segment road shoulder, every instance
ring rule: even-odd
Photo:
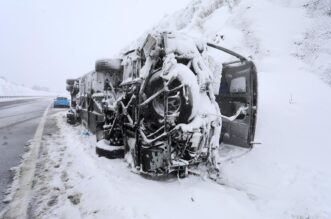
[[[8,205],[0,214],[0,218],[27,218],[27,213],[28,205],[30,198],[30,194],[33,184],[33,179],[35,174],[36,164],[38,158],[40,146],[47,117],[49,106],[45,111],[42,117],[35,134],[33,140],[28,148],[28,151],[23,155],[23,159],[17,170],[11,190],[11,194],[9,194],[11,201]]]

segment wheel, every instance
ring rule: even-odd
[[[66,89],[67,91],[71,92],[73,89],[73,85],[69,84],[67,84]]]
[[[75,81],[77,81],[77,79],[67,79],[66,82],[67,85],[74,85]]]
[[[189,123],[192,114],[193,104],[192,92],[191,87],[185,86],[177,90],[168,93],[168,115],[173,115],[177,114],[175,121],[177,123]],[[157,122],[164,118],[164,108],[165,110],[164,100],[165,96],[164,93],[161,93],[148,104],[148,109],[144,111],[146,112],[144,116],[146,119],[146,121],[152,121]],[[153,75],[150,79],[145,90],[146,98],[148,98],[160,90],[164,88],[163,80],[160,76],[162,72],[158,72]],[[182,85],[182,82],[176,77],[169,85],[169,90],[173,89]],[[185,90],[185,96],[184,93],[184,88]]]
[[[186,166],[182,167],[180,167],[178,171],[178,177],[180,178],[184,178],[188,176],[188,170]]]
[[[121,64],[122,60],[120,59],[102,59],[104,60],[100,60],[96,61],[95,65],[95,69],[97,72],[102,71],[120,71],[122,67]]]
[[[101,140],[97,142],[96,149],[96,154],[99,156],[105,157],[109,159],[111,159],[124,158],[125,154],[125,150],[124,146],[113,146],[108,144],[110,143],[104,140]]]

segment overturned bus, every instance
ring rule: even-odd
[[[253,62],[234,52],[217,45],[192,38],[186,35],[168,32],[148,34],[141,47],[128,51],[118,58],[96,61],[95,70],[77,79],[67,79],[67,89],[71,94],[72,106],[67,115],[68,123],[80,122],[92,132],[96,134],[97,141],[96,152],[101,156],[105,156],[109,158],[126,158],[133,168],[140,173],[155,176],[175,173],[182,177],[187,175],[189,168],[204,163],[216,171],[218,167],[217,157],[219,144],[229,144],[244,147],[252,147],[256,123],[257,97],[257,75],[255,66]],[[221,53],[237,58],[233,61],[222,62],[222,55],[211,56],[212,53]]]

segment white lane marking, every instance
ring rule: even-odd
[[[37,161],[44,129],[45,124],[50,106],[48,106],[44,113],[38,126],[31,145],[30,146],[30,150],[25,154],[21,164],[18,169],[18,178],[17,187],[14,191],[13,198],[6,208],[0,213],[0,218],[4,218],[9,219],[13,218],[18,219],[23,219],[27,218],[27,212],[29,205],[31,194],[32,186],[36,168]]]

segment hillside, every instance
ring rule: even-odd
[[[204,37],[206,40],[223,45],[241,53],[247,57],[252,57],[257,63],[277,55],[277,64],[288,67],[282,60],[287,60],[287,56],[296,61],[303,61],[306,65],[299,66],[311,72],[315,73],[322,77],[325,81],[331,85],[331,62],[329,61],[331,56],[331,0],[272,0],[264,1],[260,0],[256,1],[250,0],[246,1],[232,0],[195,0],[184,9],[179,11],[172,15],[165,16],[153,29],[158,30],[166,29],[189,33],[198,37]],[[261,71],[268,68],[263,65],[259,65]]]
[[[0,78],[0,96],[52,96],[56,95],[55,93],[39,90],[35,90],[31,88],[21,85],[16,84],[8,81],[1,77]]]

